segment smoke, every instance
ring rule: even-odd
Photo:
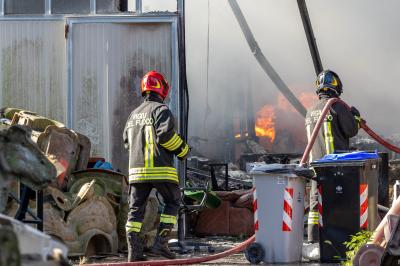
[[[276,104],[280,93],[259,66],[251,52],[227,2],[219,0],[199,1],[186,1],[186,16],[187,70],[190,93],[190,110],[189,135],[209,139],[209,145],[203,145],[203,152],[211,156],[218,156],[218,150],[224,149],[224,138],[234,127],[235,119],[243,114],[250,116],[243,101],[246,94],[252,93],[254,113],[266,104]],[[400,19],[396,13],[400,6],[400,2],[393,0],[382,3],[370,0],[340,1],[328,1],[308,0],[307,3],[322,62],[325,68],[330,68],[339,74],[344,84],[343,100],[357,107],[370,126],[378,132],[387,136],[400,132],[400,124],[391,118],[400,111],[397,103],[399,99],[396,78],[400,68],[399,34],[397,29]],[[238,2],[262,51],[285,82],[298,97],[303,92],[314,92],[315,73],[296,2],[291,0],[271,1],[259,0],[243,1]],[[280,115],[277,122],[286,126],[289,132],[297,132],[297,138],[305,139],[303,118],[294,112],[289,115]],[[300,152],[302,147],[295,147],[294,152]]]
[[[188,1],[186,6],[187,66],[190,95],[190,110],[189,135],[195,135],[208,139],[208,145],[203,145],[202,152],[211,157],[221,157],[221,151],[225,149],[231,133],[238,133],[241,129],[236,125],[244,115],[246,120],[250,119],[265,105],[277,105],[280,93],[258,64],[250,50],[238,24],[227,2],[228,1]],[[312,64],[298,11],[296,2],[292,1],[277,2],[255,1],[238,1],[243,13],[260,47],[267,58],[286,83],[296,95],[309,88],[313,91],[314,76]],[[298,113],[290,111],[286,114],[276,107],[276,125],[281,127],[277,131],[276,142],[280,143],[278,150],[272,150],[276,152],[300,152],[305,144],[304,120]],[[290,138],[296,138],[301,140],[299,146],[288,149]],[[282,127],[287,127],[288,131],[284,132]],[[291,136],[287,136],[286,132],[291,132]],[[282,145],[286,140],[288,146]],[[278,141],[283,137],[285,141]]]
[[[344,92],[343,99],[352,105],[356,106],[371,127],[379,133],[388,136],[400,132],[400,123],[393,118],[400,110],[398,103],[400,92],[397,88],[397,74],[400,70],[400,52],[398,48],[400,43],[400,36],[397,27],[400,21],[398,13],[400,2],[393,0],[378,2],[370,0],[344,1],[326,2],[313,0],[308,2],[309,10],[321,56],[324,66],[334,69],[340,75],[344,85]]]
[[[200,151],[208,156],[222,158],[228,144],[228,136],[236,133],[244,125],[240,121],[252,119],[255,113],[265,105],[277,105],[281,94],[260,67],[251,52],[236,20],[226,0],[186,0],[186,28],[187,70],[190,98],[189,137],[197,136],[209,140],[206,144],[202,143]],[[306,0],[323,66],[333,70],[339,74],[344,84],[344,93],[342,98],[349,104],[357,107],[370,126],[379,133],[388,136],[400,132],[400,123],[393,119],[400,110],[398,102],[400,92],[398,88],[397,76],[400,70],[399,30],[400,18],[397,13],[400,8],[400,2],[395,0],[380,1],[368,0],[340,0],[332,1]],[[237,0],[258,43],[264,54],[281,77],[296,95],[314,92],[315,73],[296,1],[292,0]],[[304,119],[298,113],[278,111],[275,122],[281,126],[281,135],[290,135],[305,143]],[[297,147],[281,148],[273,152],[301,152],[302,148],[300,143]],[[248,106],[248,97],[252,98],[252,106]],[[157,0],[145,0],[144,5],[148,2],[157,2]],[[158,0],[160,4],[165,0]]]

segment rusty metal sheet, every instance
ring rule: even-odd
[[[46,129],[37,139],[37,143],[40,149],[53,161],[57,168],[57,178],[56,187],[61,188],[65,188],[67,181],[66,179],[75,168],[79,154],[78,153],[78,136],[72,131],[66,128],[60,128],[53,125],[49,125]]]
[[[78,157],[76,165],[74,170],[78,171],[87,169],[88,162],[90,157],[91,148],[91,144],[90,139],[86,136],[76,132],[78,139]]]

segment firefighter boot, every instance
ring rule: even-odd
[[[158,230],[156,239],[151,251],[152,254],[156,255],[160,255],[166,258],[171,259],[175,259],[175,254],[169,249],[168,244],[168,238],[167,238],[171,231],[173,226],[173,224],[160,223]]]
[[[127,234],[128,254],[128,262],[139,261],[143,261],[147,260],[146,256],[144,254],[143,256],[143,251],[144,245],[143,240],[139,233],[135,232],[131,232]]]

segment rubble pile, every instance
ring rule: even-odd
[[[55,168],[37,146],[30,138],[30,131],[21,126],[17,125],[11,127],[0,124],[0,191],[0,213],[4,212],[7,205],[9,191],[15,181],[16,180],[20,180],[34,189],[42,189],[52,182],[56,173]]]
[[[8,141],[0,141],[3,148],[6,152],[9,146],[19,144],[20,149],[13,153],[7,152],[5,157],[12,156],[9,164],[1,168],[9,170],[5,177],[1,176],[2,190],[9,189],[15,192],[18,188],[18,176],[29,176],[20,181],[34,190],[43,190],[44,197],[43,210],[43,220],[44,232],[68,246],[70,255],[85,255],[117,253],[118,248],[123,249],[126,244],[125,235],[125,224],[128,210],[127,201],[128,186],[126,177],[122,174],[111,169],[99,169],[89,168],[91,145],[89,138],[65,127],[62,123],[41,116],[35,113],[14,108],[2,108],[1,113],[1,136]],[[12,217],[16,214],[19,208],[17,202],[4,198],[0,203],[2,212]],[[21,171],[29,172],[29,175],[21,175]],[[37,208],[30,203],[30,209]],[[9,193],[2,193],[6,198]],[[40,187],[36,184],[40,180]],[[96,157],[95,162],[100,159]]]
[[[252,180],[250,175],[244,171],[240,169],[237,165],[230,163],[229,164],[216,162],[207,158],[198,156],[191,156],[188,159],[187,186],[192,187],[210,187],[213,191],[224,190],[231,190],[248,189],[252,187]],[[226,180],[228,182],[226,185]]]

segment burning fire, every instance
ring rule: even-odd
[[[315,93],[313,92],[301,92],[298,96],[299,101],[308,109],[309,108],[317,101],[317,97]],[[280,109],[287,110],[293,112],[297,112],[295,109],[282,94],[279,94],[278,99],[278,106]]]
[[[242,135],[239,133],[235,135],[235,138],[238,139],[242,138]],[[244,132],[244,137],[248,137],[249,134],[246,132],[245,134]]]
[[[269,105],[264,105],[256,114],[256,124],[255,128],[256,136],[261,137],[265,137],[269,139],[271,143],[274,141],[275,137],[275,114],[274,107]]]

